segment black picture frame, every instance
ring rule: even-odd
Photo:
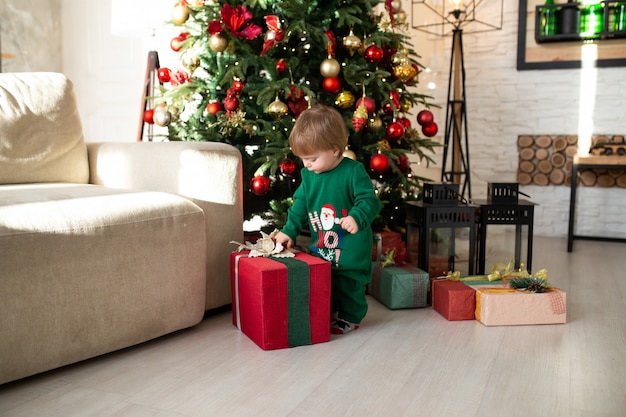
[[[533,20],[533,29],[534,25],[535,6],[537,2],[525,0],[519,0],[518,33],[517,70],[541,70],[564,69],[576,69],[582,67],[582,60],[561,59],[555,54],[550,59],[530,60],[528,56],[529,48],[540,48],[544,46],[534,42],[534,35],[531,42],[527,42],[527,35],[529,15]],[[596,41],[599,48],[608,46],[617,47],[623,51],[623,56],[616,58],[604,59],[600,58],[594,61],[595,67],[613,67],[626,66],[626,40],[622,39],[618,40],[600,40]],[[568,42],[551,43],[552,50],[558,50],[557,44],[563,49],[580,47],[584,41],[566,41]]]

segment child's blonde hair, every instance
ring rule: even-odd
[[[293,153],[298,156],[311,155],[321,150],[337,150],[341,151],[345,148],[347,141],[347,132],[345,124],[341,114],[334,108],[321,104],[317,104],[300,114],[289,136],[289,142]]]

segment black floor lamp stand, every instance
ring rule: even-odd
[[[462,30],[457,27],[453,30],[452,51],[450,65],[450,70],[444,144],[442,170],[442,182],[456,183],[460,185],[461,195],[471,200],[470,166],[466,108],[465,89],[465,70],[463,58]]]

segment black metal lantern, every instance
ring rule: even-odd
[[[532,271],[532,254],[534,211],[535,204],[529,201],[518,199],[518,183],[488,183],[488,200],[473,200],[478,207],[478,262],[477,274],[486,274],[486,266],[514,260],[516,269],[522,268]]]
[[[460,271],[462,275],[470,275],[474,274],[475,250],[475,206],[459,202],[458,184],[428,184],[424,186],[424,201],[406,202],[407,236],[407,247],[409,262],[428,272],[430,276],[437,276],[444,275],[449,271]]]

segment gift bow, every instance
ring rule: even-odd
[[[383,255],[381,265],[382,268],[395,265],[395,259],[394,261],[395,253],[395,248],[388,251]]]
[[[446,274],[446,279],[453,281],[460,281],[460,271],[448,271],[447,276]]]
[[[273,15],[269,15],[264,17],[268,28],[268,32],[266,35],[262,51],[260,55],[262,56],[273,46],[284,39],[284,30],[281,29],[281,25],[279,20],[277,16]]]
[[[278,228],[269,234],[261,232],[262,236],[256,243],[253,244],[247,240],[244,244],[234,241],[229,242],[239,245],[237,251],[241,251],[244,249],[250,250],[249,257],[267,257],[271,256],[276,257],[293,257],[296,255],[288,249],[283,247],[283,245],[274,240],[275,237],[279,232]]]
[[[497,263],[492,266],[492,271],[487,277],[489,281],[493,281],[500,280],[505,277],[513,276],[513,275],[522,277],[516,273],[514,267],[514,261],[510,260],[507,264],[501,263]],[[523,270],[527,273],[525,274],[528,275],[527,271]]]

